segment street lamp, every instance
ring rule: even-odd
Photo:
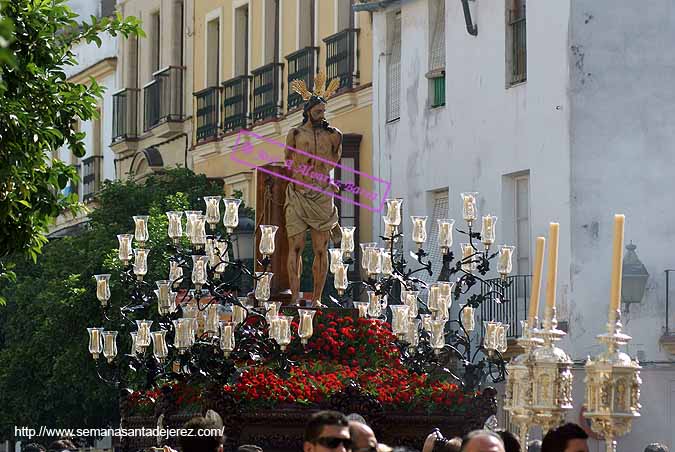
[[[632,242],[625,247],[627,251],[624,257],[622,269],[623,273],[622,279],[621,298],[621,302],[626,305],[627,310],[630,303],[640,303],[643,299],[647,282],[649,275],[648,271],[635,252],[636,246]]]

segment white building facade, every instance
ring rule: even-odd
[[[613,214],[626,214],[625,243],[634,242],[637,254],[650,274],[642,301],[627,305],[623,318],[626,332],[634,337],[627,351],[642,362],[642,417],[634,422],[633,431],[619,441],[619,452],[642,451],[649,442],[660,442],[675,447],[675,363],[665,344],[673,337],[667,333],[665,269],[675,268],[675,258],[670,256],[675,214],[668,207],[675,184],[669,172],[674,162],[675,127],[671,120],[675,106],[675,51],[670,44],[675,40],[674,6],[667,0],[656,0],[647,7],[628,0],[469,0],[470,28],[461,0],[406,0],[370,2],[356,7],[373,11],[374,176],[392,181],[392,196],[404,198],[405,215],[429,215],[428,227],[433,240],[436,218],[461,218],[460,192],[479,191],[479,213],[498,215],[498,241],[518,246],[513,273],[530,275],[535,236],[547,235],[549,222],[560,222],[560,246],[557,294],[558,318],[569,333],[562,345],[575,361],[575,408],[568,419],[577,423],[584,396],[583,361],[601,350],[594,336],[604,332],[608,312]],[[383,234],[383,223],[377,217],[373,224],[373,235]],[[591,450],[604,450],[602,441],[591,440]],[[675,328],[671,302],[669,329]],[[410,224],[404,224],[404,233],[410,234]]]

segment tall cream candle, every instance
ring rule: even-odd
[[[549,315],[550,310],[555,307],[557,278],[558,255],[559,239],[559,223],[550,223],[549,234],[550,246],[548,256],[548,268],[546,295],[546,308],[547,310],[545,316]]]
[[[615,320],[615,312],[620,308],[620,302],[622,282],[622,269],[623,253],[624,231],[625,216],[622,214],[616,214],[614,218],[614,229],[613,248],[612,269],[611,280],[609,316],[610,321]]]
[[[528,314],[528,325],[530,328],[534,327],[535,317],[537,317],[539,308],[540,293],[543,268],[545,245],[545,237],[536,237],[535,254],[535,258],[533,270],[530,304]]]

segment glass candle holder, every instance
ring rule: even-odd
[[[485,247],[487,248],[495,242],[496,232],[496,227],[497,217],[492,215],[486,215],[482,217],[481,240]]]
[[[441,248],[442,254],[447,254],[452,246],[453,244],[453,235],[454,219],[437,219],[438,227],[438,239],[439,247]]]
[[[190,318],[180,318],[173,321],[175,331],[174,342],[174,346],[178,349],[181,354],[185,352],[191,345],[192,329],[193,320]]]
[[[103,328],[87,328],[89,335],[89,351],[94,359],[98,359],[103,349],[103,341],[102,336],[103,332]]]
[[[382,249],[377,247],[367,248],[368,256],[368,260],[367,271],[369,275],[375,276],[381,273],[382,269],[381,255]]]
[[[450,297],[452,296],[452,292],[455,286],[455,282],[443,282],[443,281],[438,283],[438,285],[440,289],[440,296],[446,297]]]
[[[334,286],[340,296],[343,295],[348,286],[348,271],[349,265],[345,264],[340,264],[335,268],[334,279]]]
[[[440,288],[438,283],[433,283],[429,288],[427,305],[429,310],[433,312],[440,310],[439,304]]]
[[[217,243],[216,252],[218,253],[221,263],[229,263],[229,259],[228,255],[229,249],[229,244],[227,240],[218,240]],[[221,272],[225,270],[224,265],[220,265],[220,270]]]
[[[400,337],[406,334],[408,329],[408,321],[409,309],[407,305],[391,305],[390,308],[392,311],[392,333]]]
[[[168,306],[169,314],[175,313],[177,309],[176,300],[178,293],[179,292],[172,292],[170,291],[168,295]]]
[[[416,318],[419,312],[418,309],[418,299],[419,291],[407,291],[406,294],[405,303],[409,308],[409,318]]]
[[[334,274],[336,270],[335,270],[337,266],[342,264],[343,252],[341,248],[329,248],[330,264],[330,269],[329,267],[330,272]]]
[[[122,261],[125,266],[129,263],[133,254],[132,248],[131,244],[134,236],[130,234],[119,234],[117,236],[119,243],[118,258]]]
[[[380,298],[378,294],[374,291],[368,291],[368,306],[367,311],[368,317],[373,318],[377,318],[381,317],[382,313],[382,306],[380,302]]]
[[[439,293],[438,302],[438,309],[435,314],[435,318],[443,320],[449,320],[449,313],[451,306],[451,299],[449,296],[445,296]]]
[[[108,363],[111,363],[117,355],[117,343],[116,341],[118,333],[117,331],[103,331],[103,356],[107,359]]]
[[[279,331],[279,320],[277,315],[271,316],[268,315],[268,336],[276,342],[278,343],[278,339],[280,334]]]
[[[130,332],[131,340],[130,355],[135,356],[139,353],[139,352],[136,339],[137,337],[137,332]]]
[[[398,226],[386,223],[385,222],[384,234],[385,240],[389,242],[392,240],[396,241],[397,240],[394,236],[398,234]],[[386,222],[386,216],[383,216],[383,218]]]
[[[140,281],[147,273],[147,258],[149,253],[149,249],[134,249],[134,257],[133,271]]]
[[[474,271],[477,267],[476,261],[476,254],[477,252],[473,246],[469,243],[462,243],[461,246],[462,256],[462,260],[461,269],[466,272],[470,272]]]
[[[247,316],[247,312],[245,308],[241,306],[236,305],[232,305],[232,322],[236,325],[243,323]]]
[[[477,219],[477,198],[478,192],[465,192],[460,194],[462,202],[462,213],[464,221],[470,224]]]
[[[183,235],[182,224],[183,211],[168,211],[166,213],[168,220],[168,235],[176,244]]]
[[[273,318],[279,316],[279,310],[282,304],[281,302],[264,302],[263,304],[268,322]]]
[[[505,324],[501,324],[497,330],[496,339],[496,350],[500,353],[504,353],[508,350],[507,332],[511,325]]]
[[[381,250],[382,270],[382,274],[385,276],[391,276],[393,272],[393,266],[392,257],[390,252],[383,249]]]
[[[168,354],[168,348],[166,342],[166,335],[167,331],[162,330],[154,332],[151,333],[153,348],[153,353],[156,358],[161,362],[167,358]]]
[[[136,345],[138,349],[142,350],[146,347],[150,345],[151,340],[150,329],[153,321],[149,320],[136,320],[137,328]]]
[[[217,334],[219,330],[219,323],[220,319],[219,312],[219,305],[214,303],[208,306],[206,314],[206,318],[204,330],[207,334],[213,335]]]
[[[412,235],[412,239],[418,246],[419,249],[427,239],[427,233],[426,228],[427,216],[411,216],[412,223],[413,227]]]
[[[363,270],[367,270],[368,266],[368,248],[372,248],[377,246],[377,243],[373,242],[368,242],[370,243],[360,243],[361,253],[361,266]]]
[[[421,320],[413,318],[409,316],[408,327],[406,337],[406,341],[409,345],[409,347],[417,347],[419,344],[419,329],[421,324]]]
[[[103,307],[107,306],[109,300],[111,296],[110,288],[109,286],[110,274],[102,274],[100,275],[94,275],[96,282],[96,294],[97,298],[101,303]]]
[[[183,274],[183,270],[177,261],[170,261],[169,263],[170,265],[169,278],[174,288],[178,287],[182,281]]]
[[[148,230],[148,216],[132,216],[135,224],[135,239],[139,247],[144,247],[145,243],[149,239]]]
[[[239,208],[241,203],[241,199],[233,198],[226,198],[222,201],[224,201],[225,208],[225,212],[223,218],[223,223],[228,233],[232,233],[238,225],[239,221]]]
[[[221,322],[220,341],[220,347],[226,357],[228,357],[234,350],[236,345],[234,333],[234,327],[231,323],[225,322]]]
[[[488,321],[483,322],[484,328],[483,347],[489,351],[487,352],[496,351],[497,347],[497,333],[498,329],[501,325],[501,322]]]
[[[259,250],[262,255],[266,257],[270,256],[274,253],[275,249],[275,236],[279,226],[273,225],[260,225],[261,234],[262,234],[259,246]]]
[[[466,305],[460,310],[460,317],[462,325],[467,332],[471,332],[475,330],[475,325],[474,308],[470,306]]]
[[[285,350],[291,341],[291,331],[290,327],[291,321],[288,317],[282,315],[278,315],[278,336],[277,341],[280,346],[281,350]]]
[[[203,198],[205,202],[206,206],[206,213],[205,218],[211,229],[215,229],[216,224],[220,222],[220,200],[223,198],[220,196],[207,196]]]
[[[505,278],[509,274],[512,272],[512,258],[515,247],[513,246],[502,245],[499,250],[497,265],[497,270],[500,275]]]
[[[302,309],[298,309],[299,319],[298,334],[301,339],[301,344],[306,345],[308,340],[313,334],[313,321],[316,311],[312,310]]]
[[[193,233],[192,232],[193,217],[199,215],[201,215],[202,211],[185,211],[186,221],[185,235],[189,238],[187,239],[191,239]]]
[[[354,240],[354,234],[356,229],[354,226],[344,227],[340,226],[342,236],[341,241],[341,248],[345,257],[349,258],[353,252],[355,247]]]
[[[432,316],[429,314],[420,314],[420,319],[422,323],[422,326],[424,330],[430,333],[431,331],[431,326]]]
[[[385,200],[387,207],[387,212],[385,216],[385,220],[386,224],[395,226],[399,226],[401,222],[401,211],[403,200],[400,198],[390,198]]]
[[[269,300],[270,296],[271,280],[274,274],[270,272],[256,272],[256,287],[254,292],[256,300],[263,302]]]
[[[367,312],[369,303],[367,302],[353,302],[354,307],[358,309],[359,314],[359,318],[367,318]]]
[[[205,224],[206,226],[206,217],[201,214],[196,214],[191,216],[191,230],[190,240],[193,246],[198,249],[204,246],[207,238]]]
[[[201,286],[205,284],[207,280],[207,269],[208,257],[203,255],[192,255],[193,266],[192,273],[192,282],[197,290],[201,289]]]
[[[434,350],[435,353],[439,353],[441,349],[445,348],[445,328],[446,320],[430,320],[431,332],[431,346]]]

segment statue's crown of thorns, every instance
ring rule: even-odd
[[[326,77],[325,72],[321,71],[314,77],[314,91],[309,91],[304,80],[299,79],[293,80],[290,84],[291,89],[302,97],[304,101],[309,100],[313,95],[327,100],[336,92],[339,87],[340,81],[339,77],[337,78],[333,78],[329,83],[327,88],[325,85]]]

